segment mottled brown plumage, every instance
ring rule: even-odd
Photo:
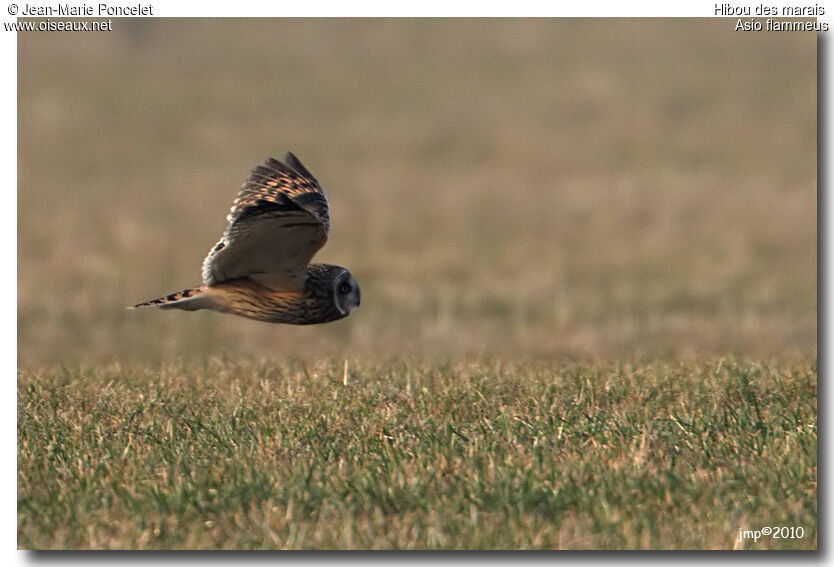
[[[165,309],[173,308],[187,310],[209,309],[238,315],[262,321],[295,324],[323,323],[344,317],[360,304],[360,289],[346,268],[338,266],[308,263],[326,241],[330,226],[328,201],[318,182],[293,154],[287,153],[283,162],[271,158],[253,170],[242,186],[227,218],[229,224],[220,240],[209,252],[202,266],[203,285],[138,304],[133,307],[156,306]]]

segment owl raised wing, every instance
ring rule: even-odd
[[[202,279],[206,287],[241,278],[248,278],[275,291],[295,291],[304,289],[307,266],[314,255],[326,242],[329,229],[329,204],[318,182],[292,153],[286,153],[285,163],[271,158],[253,170],[243,185],[227,217],[229,224],[222,237],[205,258],[202,267]]]

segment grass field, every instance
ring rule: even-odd
[[[19,33],[18,332],[18,545],[22,548],[626,548],[811,549],[817,547],[817,314],[816,35],[801,33],[735,33],[726,20],[331,20],[186,20],[114,20],[112,33]],[[342,322],[304,328],[263,324],[213,313],[129,312],[124,306],[197,284],[201,260],[220,234],[230,202],[251,167],[288,149],[297,154],[323,184],[331,204],[332,232],[317,260],[348,266],[362,287],[362,307]],[[804,538],[735,542],[739,529],[802,526]]]
[[[360,366],[349,373],[346,387],[340,364],[278,366],[213,360],[201,368],[172,366],[135,373],[112,367],[24,377],[19,391],[20,545],[25,548],[424,549],[655,549],[807,549],[816,547],[816,368],[802,361],[778,363],[735,361],[582,366],[480,361],[443,366]],[[759,530],[766,525],[804,527],[804,538],[737,542],[739,529]]]

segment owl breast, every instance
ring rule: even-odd
[[[344,294],[340,295],[338,289],[346,271],[341,267],[318,264],[308,265],[304,291],[276,291],[247,278],[232,280],[209,288],[214,296],[217,310],[265,322],[301,325],[324,323],[343,318],[349,314],[354,306],[345,304]]]

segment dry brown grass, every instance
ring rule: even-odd
[[[588,357],[739,352],[747,354],[814,353],[816,336],[816,63],[814,34],[734,33],[726,21],[710,20],[241,20],[115,21],[112,34],[19,34],[19,353],[24,366],[73,361],[155,362],[176,357],[199,358],[211,353],[276,357],[340,355],[386,358],[409,354],[442,358],[473,353]],[[229,203],[251,166],[288,148],[298,154],[327,188],[334,214],[331,240],[318,259],[349,266],[363,287],[363,307],[344,322],[307,329],[265,325],[218,315],[123,311],[125,305],[197,283],[201,258],[219,235]]]

